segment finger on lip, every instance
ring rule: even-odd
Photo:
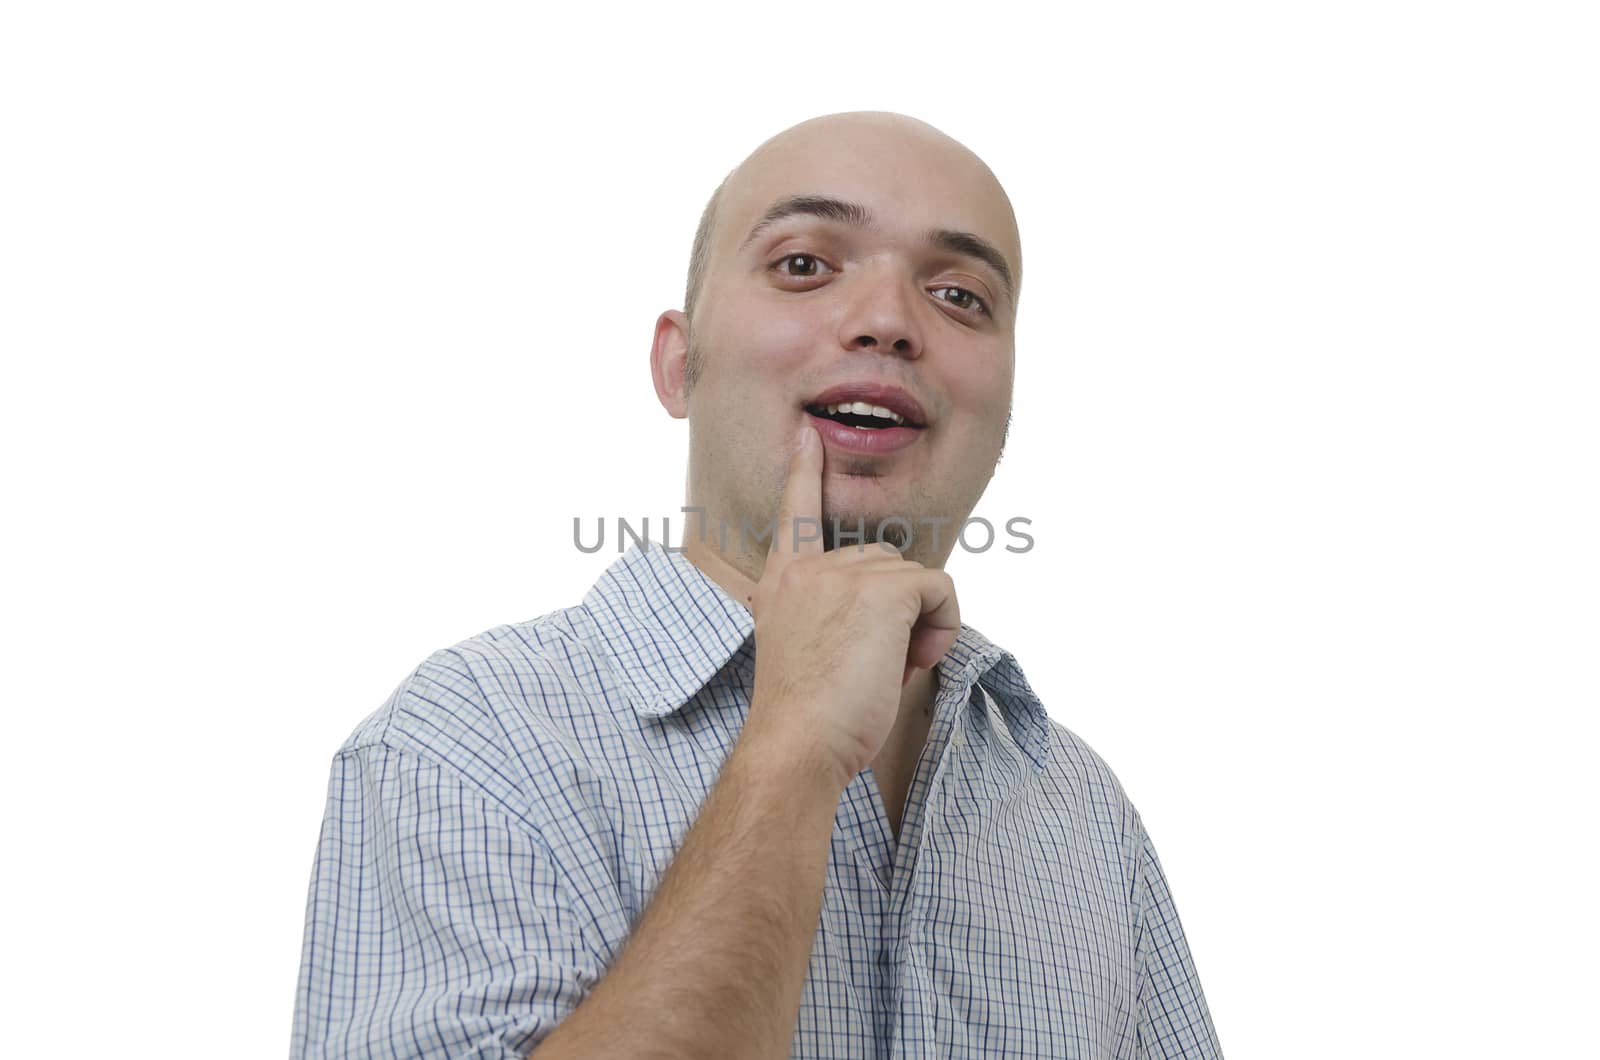
[[[813,426],[808,422],[802,424],[790,462],[773,531],[770,554],[782,556],[822,552],[821,484],[824,458],[822,442]]]
[[[921,429],[906,427],[884,427],[872,429],[860,429],[808,412],[805,419],[818,434],[830,452],[843,452],[867,456],[884,455],[904,450],[919,441],[924,433]]]

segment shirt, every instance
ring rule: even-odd
[[[584,999],[620,951],[696,816],[748,715],[755,664],[753,615],[681,554],[656,544],[635,545],[608,568],[580,605],[485,632],[425,659],[335,754],[309,892],[293,1029],[293,1057],[523,1057]],[[819,919],[792,1044],[794,1058],[1048,1057],[1059,1058],[1213,1057],[1222,1055],[1168,884],[1140,817],[1103,759],[1045,712],[1014,658],[967,625],[940,664],[934,719],[908,793],[898,837],[893,839],[871,767],[856,775],[842,794],[833,828]]]

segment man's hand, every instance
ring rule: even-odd
[[[756,641],[756,675],[747,729],[816,755],[820,767],[837,770],[841,788],[877,756],[893,728],[902,689],[916,668],[932,668],[956,641],[961,627],[954,583],[946,573],[904,558],[892,545],[876,543],[824,551],[821,543],[823,446],[814,429],[806,425],[791,461],[767,562],[752,601]]]

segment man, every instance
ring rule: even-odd
[[[1221,1055],[1178,916],[1143,823],[1103,760],[1045,713],[1013,658],[961,623],[955,585],[943,569],[959,527],[985,490],[1006,439],[1022,261],[1015,219],[1005,192],[978,157],[928,124],[870,111],[813,118],[767,141],[727,177],[709,204],[695,243],[685,308],[658,318],[650,363],[661,404],[691,426],[684,552],[636,546],[613,564],[580,606],[487,632],[428,659],[337,755],[310,897],[295,1025],[296,1056],[638,1057],[1205,1057]]]

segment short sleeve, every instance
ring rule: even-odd
[[[584,998],[603,972],[558,866],[538,832],[447,768],[415,754],[376,743],[342,751],[333,762],[327,805],[310,883],[294,1019],[292,1058],[403,1057],[522,1058]]]
[[[1134,875],[1134,905],[1137,918],[1136,959],[1139,971],[1137,1034],[1141,1058],[1221,1058],[1221,1050],[1187,942],[1160,860],[1141,820],[1137,823],[1137,836],[1140,847]]]

